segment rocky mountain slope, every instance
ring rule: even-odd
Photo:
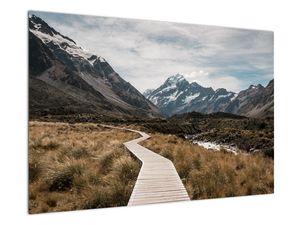
[[[238,93],[230,92],[223,88],[220,88],[214,91],[211,87],[207,88],[202,86],[195,82],[189,83],[181,74],[177,74],[170,77],[158,88],[154,90],[148,90],[144,92],[144,96],[154,103],[161,111],[164,115],[169,116],[176,114],[180,114],[193,111],[205,113],[224,112],[253,117],[273,116],[274,96],[274,83],[272,79],[266,88],[261,85],[253,86],[252,84],[249,88]]]
[[[29,17],[29,103],[30,117],[49,116],[64,116],[84,114],[93,115],[102,118],[108,117],[113,118],[148,118],[159,117],[160,113],[157,107],[130,84],[120,77],[103,57],[92,54],[80,47],[72,39],[61,34],[40,18],[31,14]]]
[[[271,80],[267,86],[265,87],[259,84],[255,86],[251,85],[249,88],[238,93],[237,97],[228,105],[224,111],[232,113],[237,114],[243,115],[251,117],[259,117],[274,116],[274,80]]]

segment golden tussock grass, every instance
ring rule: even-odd
[[[130,196],[137,176],[140,169],[140,162],[131,156],[128,150],[123,146],[123,142],[139,137],[139,135],[134,133],[115,129],[104,128],[96,124],[78,124],[35,122],[29,122],[29,213],[35,213],[61,211],[96,208],[103,207],[122,206],[127,205]]]
[[[222,151],[218,152],[213,152],[192,144],[187,141],[172,135],[168,135],[156,133],[149,139],[143,142],[142,145],[154,151],[171,160],[174,164],[186,188],[191,199],[201,199],[238,196],[274,193],[274,169],[273,160],[260,154],[251,155],[241,154],[235,156],[234,154]]]

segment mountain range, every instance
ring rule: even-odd
[[[251,85],[248,89],[240,91],[239,93],[235,93],[222,88],[215,90],[210,87],[204,87],[195,82],[188,82],[183,75],[177,74],[176,75],[170,76],[161,86],[156,89],[149,89],[144,92],[144,96],[155,104],[165,116],[171,116],[175,114],[180,114],[194,111],[204,113],[224,112],[229,113],[252,117],[260,117],[273,116],[274,112],[274,80],[271,80],[265,88],[261,84],[255,85]]]
[[[89,52],[77,45],[75,41],[57,31],[40,18],[34,15],[30,15],[28,23],[29,25],[29,107],[30,117],[51,116],[93,115],[99,118],[152,118],[161,116],[159,109],[150,101],[145,98],[139,91],[117,73],[103,57]]]
[[[110,119],[146,119],[185,113],[194,111],[203,113],[224,112],[253,117],[274,116],[274,83],[273,79],[265,88],[261,85],[251,85],[248,89],[235,93],[222,88],[215,90],[210,87],[204,87],[195,82],[188,82],[183,75],[177,74],[169,77],[159,88],[146,91],[142,94],[133,86],[121,77],[103,57],[89,52],[77,45],[74,40],[60,33],[40,18],[34,15],[29,15],[29,29],[29,118],[49,117],[53,118],[70,117],[96,118],[105,120]]]

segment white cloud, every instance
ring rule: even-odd
[[[236,29],[220,27],[163,22],[113,18],[81,16],[72,15],[39,13],[42,18],[60,32],[72,38],[82,47],[105,58],[122,77],[141,91],[160,86],[168,76],[179,73],[194,77],[202,86],[211,86],[215,88],[224,87],[230,90],[237,91],[252,84],[265,83],[273,73],[273,33],[261,31]]]
[[[207,87],[211,87],[216,90],[216,89],[221,88],[219,87],[225,88],[229,91],[237,92],[241,90],[242,82],[236,78],[231,76],[222,76],[214,77],[210,75],[207,71],[200,70],[198,71],[194,71],[188,74],[184,74],[185,78],[189,81],[192,82],[196,82],[202,86]]]

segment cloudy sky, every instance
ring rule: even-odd
[[[104,57],[114,69],[121,76],[141,91],[151,88],[157,88],[170,76],[178,73],[182,74],[190,81],[197,81],[201,86],[217,88],[223,87],[231,91],[237,92],[251,85],[260,83],[265,86],[273,77],[273,32],[263,31],[226,28],[222,27],[186,24],[139,20],[63,14],[40,12],[29,12],[40,17],[61,33],[73,39],[77,44],[90,52]]]

